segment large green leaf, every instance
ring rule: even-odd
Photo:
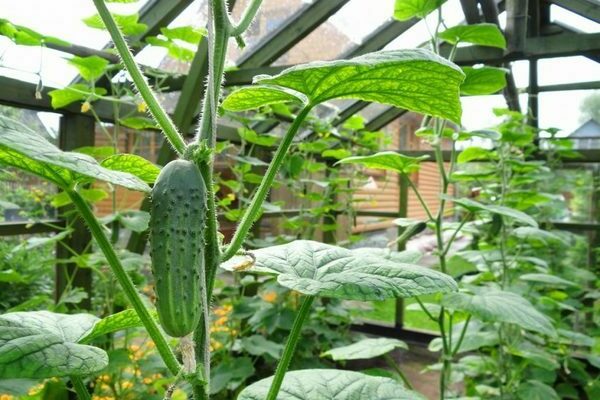
[[[462,95],[491,95],[503,89],[506,85],[506,77],[507,69],[483,66],[478,68],[468,67],[463,67],[463,71],[466,76],[460,88]]]
[[[273,90],[273,86],[286,88],[306,96],[310,104],[314,105],[337,98],[346,98],[383,103],[460,123],[461,109],[459,98],[459,87],[464,78],[463,72],[454,64],[426,50],[417,50],[383,51],[363,55],[352,59],[322,62],[315,62],[292,67],[275,76],[255,76],[255,84],[266,85]],[[272,103],[272,94],[267,95],[265,102],[260,101],[263,94],[255,93],[252,87],[233,92],[224,102],[224,107],[238,111],[249,109]]]
[[[230,111],[243,111],[273,104],[277,104],[290,102],[307,103],[308,101],[305,96],[300,93],[284,88],[265,86],[250,86],[238,89],[231,93],[222,103],[223,108]]]
[[[520,384],[516,392],[517,398],[521,400],[560,400],[560,397],[552,387],[540,381],[534,380],[530,380]]]
[[[457,287],[453,279],[442,273],[416,265],[394,262],[378,256],[363,256],[344,248],[307,240],[299,240],[287,244],[260,249],[251,252],[257,261],[248,271],[277,274],[281,285],[308,295],[316,295],[354,300],[380,300],[388,298],[409,297],[432,293],[454,291]],[[235,257],[221,267],[231,270],[241,270],[241,265],[248,266],[248,257],[240,259]]]
[[[241,339],[240,342],[242,348],[251,355],[260,356],[264,354],[268,354],[275,359],[279,359],[283,350],[283,345],[266,339],[263,335],[253,335]]]
[[[449,309],[456,310],[465,311],[486,322],[501,322],[515,324],[524,329],[544,334],[550,336],[555,336],[556,332],[548,318],[537,310],[533,306],[528,300],[517,294],[510,292],[489,289],[485,289],[474,295],[463,293],[449,293],[443,296],[442,304]]]
[[[519,279],[527,282],[544,284],[545,285],[559,287],[576,287],[580,286],[576,283],[554,275],[542,273],[531,273],[519,276]]]
[[[523,212],[508,207],[493,205],[486,205],[470,199],[464,198],[457,199],[445,196],[445,198],[451,201],[457,205],[473,213],[482,212],[488,212],[494,214],[496,214],[513,219],[518,222],[535,227],[538,226],[537,222],[531,217]]]
[[[94,56],[83,57],[75,56],[67,61],[72,65],[78,69],[79,73],[85,80],[90,81],[94,81],[102,76],[109,64],[107,60],[98,56],[92,55]]]
[[[368,359],[378,357],[388,353],[398,348],[404,349],[408,350],[408,345],[401,340],[389,338],[368,338],[352,344],[350,345],[334,348],[323,353],[322,356],[326,356],[331,358],[336,361],[343,360],[347,360]]]
[[[359,164],[368,168],[390,170],[403,174],[407,174],[415,172],[419,170],[421,161],[425,160],[430,157],[426,155],[418,157],[413,157],[407,156],[391,151],[386,151],[367,156],[358,156],[350,157],[340,160],[335,164]]]
[[[415,264],[422,258],[423,254],[416,250],[407,250],[400,252],[391,250],[387,248],[380,248],[365,247],[361,248],[358,248],[351,250],[356,254],[360,256],[375,256],[379,257],[396,262],[402,263]]]
[[[72,315],[58,314],[45,311],[8,313],[0,316],[0,378],[45,378],[66,376],[70,375],[83,376],[98,372],[108,365],[108,357],[104,350],[98,348],[77,343],[82,337],[99,320],[95,317],[87,314],[76,314]]]
[[[405,21],[415,17],[423,19],[430,13],[442,5],[447,0],[396,0],[394,10],[394,18],[401,21]]]
[[[110,170],[124,172],[136,176],[141,180],[149,184],[154,183],[160,172],[160,168],[154,164],[142,157],[134,154],[117,154],[104,159],[101,163],[102,166]]]
[[[138,178],[130,174],[117,171],[112,171],[103,167],[93,158],[87,155],[75,152],[64,152],[38,134],[19,122],[0,116],[0,164],[11,166],[39,176],[52,182],[64,188],[83,177],[101,180],[125,187],[134,190],[146,192],[150,191],[149,186]]]
[[[497,25],[490,23],[480,23],[482,24],[461,25],[450,28],[438,34],[440,38],[451,44],[468,43],[485,46],[501,48],[506,48],[506,40]]]
[[[358,372],[328,369],[315,369],[313,370],[299,370],[286,373],[281,389],[276,400],[407,400],[426,400],[423,396],[406,388],[394,379],[366,375]],[[237,400],[265,400],[273,378],[269,377],[250,385],[241,392]]]

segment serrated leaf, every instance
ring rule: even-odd
[[[48,92],[51,98],[51,104],[54,109],[61,108],[78,101],[93,101],[97,100],[98,96],[102,96],[107,93],[106,89],[99,87],[92,89],[84,84],[73,84],[62,89],[58,89]]]
[[[115,21],[125,36],[134,36],[143,34],[148,28],[146,24],[139,22],[139,16],[137,13],[128,15],[113,14],[111,13]],[[106,29],[103,21],[99,14],[96,14],[83,19],[84,24],[91,28],[100,29]]]
[[[104,159],[101,163],[102,166],[110,170],[124,172],[135,176],[147,183],[150,184],[154,183],[160,172],[160,168],[154,164],[142,157],[134,154],[117,154]]]
[[[285,103],[291,102],[304,104],[308,102],[305,96],[298,92],[284,88],[267,86],[250,86],[238,89],[234,91],[223,101],[222,106],[225,110],[236,112],[249,110],[259,108],[267,105]]]
[[[118,331],[128,329],[139,327],[143,325],[137,313],[132,309],[128,309],[109,316],[97,321],[89,331],[77,341],[80,343],[89,343],[93,340],[104,335]]]
[[[284,346],[275,342],[268,340],[261,335],[253,335],[241,339],[241,347],[247,352],[252,355],[257,356],[261,356],[265,354],[269,355],[275,359],[279,359],[283,350]]]
[[[83,178],[88,179],[97,179],[138,191],[150,192],[149,186],[135,176],[124,172],[114,171],[104,168],[93,158],[87,155],[75,152],[66,152],[61,150],[41,136],[24,125],[18,122],[0,115],[0,163],[14,167],[51,181],[64,189]]]
[[[412,264],[393,262],[382,257],[358,255],[351,250],[318,242],[303,240],[298,240],[287,244],[251,251],[257,262],[246,271],[276,274],[281,285],[307,295],[315,295],[353,300],[380,300],[388,298],[409,297],[432,293],[454,291],[457,287],[453,279],[446,275],[431,269]],[[248,259],[235,257],[221,266],[226,269],[235,270],[235,266]]]
[[[255,131],[247,128],[242,127],[238,129],[238,133],[243,140],[248,142],[259,146],[270,147],[274,146],[279,140],[278,137],[265,134],[259,134]]]
[[[332,99],[343,98],[377,102],[390,105],[425,114],[443,118],[459,123],[461,118],[461,107],[458,95],[459,87],[465,77],[462,71],[454,64],[426,50],[421,49],[397,50],[369,53],[352,59],[322,62],[315,62],[292,67],[275,76],[255,76],[255,83],[261,85],[274,85],[287,88],[303,94],[307,97],[312,106]]]
[[[389,400],[426,400],[423,396],[407,389],[394,379],[366,375],[358,372],[328,369],[315,369],[313,370],[299,370],[286,373],[277,400],[363,400],[367,399],[374,400],[382,399]],[[262,400],[266,399],[273,377],[269,377],[252,384],[244,389],[239,395],[237,400]]]
[[[538,226],[537,222],[530,216],[520,211],[508,207],[493,205],[486,205],[470,199],[462,198],[458,199],[447,196],[443,196],[457,205],[473,213],[482,212],[488,212],[494,214],[496,214],[513,219],[518,222],[535,227]]]
[[[478,68],[468,67],[463,67],[462,69],[466,76],[460,88],[461,94],[466,95],[489,95],[494,94],[503,89],[506,85],[506,76],[507,70],[503,68],[499,68],[483,66]]]
[[[479,24],[461,25],[450,28],[440,33],[439,37],[450,44],[467,43],[484,46],[506,49],[506,40],[504,36],[497,25],[490,23],[481,23]]]
[[[416,250],[406,250],[401,252],[395,251],[389,249],[381,248],[364,247],[362,248],[358,248],[351,250],[356,254],[360,256],[366,256],[373,255],[392,261],[402,263],[415,264],[422,258],[423,254]]]
[[[124,118],[119,120],[120,124],[126,127],[139,130],[150,129],[157,129],[158,125],[152,119],[144,117],[130,117]]]
[[[472,146],[460,152],[457,158],[457,163],[465,163],[473,161],[492,160],[497,159],[497,155],[494,151],[475,146]]]
[[[542,382],[535,380],[530,380],[520,384],[516,391],[517,398],[521,400],[560,400],[560,398],[554,389]]]
[[[98,348],[77,343],[86,332],[99,320],[95,317],[87,314],[76,314],[72,315],[58,314],[45,311],[25,312],[8,313],[0,316],[0,378],[46,378],[68,376],[86,376],[100,371],[108,365],[108,357],[104,350]]]
[[[161,34],[171,40],[178,40],[195,45],[198,45],[204,36],[207,36],[207,30],[204,28],[198,28],[191,26],[182,26],[173,28],[165,27],[161,28]]]
[[[344,360],[370,359],[384,355],[398,348],[408,350],[408,345],[401,340],[388,338],[368,338],[352,344],[350,345],[334,348],[327,351],[322,354],[323,357],[329,357],[335,361]]]
[[[532,273],[519,276],[519,279],[527,282],[544,284],[545,285],[563,287],[576,287],[580,286],[576,283],[562,278],[554,275],[541,273]]]
[[[418,171],[420,168],[420,162],[429,158],[427,155],[416,157],[407,156],[391,151],[386,151],[367,156],[358,156],[350,157],[340,160],[335,164],[359,164],[364,166],[367,168],[380,169],[394,171],[403,174],[409,174]]]
[[[550,336],[556,336],[556,332],[548,318],[543,314],[533,307],[531,303],[520,295],[510,292],[488,289],[484,289],[479,293],[474,295],[463,293],[449,293],[443,296],[442,304],[449,309],[464,311],[469,313],[485,322],[501,322],[515,324],[524,329],[536,332]]]
[[[68,63],[76,67],[82,77],[86,80],[91,82],[96,80],[102,76],[106,70],[109,64],[107,60],[98,56],[92,55],[94,56],[83,57],[75,56],[68,60]]]
[[[396,0],[394,10],[394,18],[400,21],[405,21],[415,17],[423,19],[430,13],[442,5],[447,0]]]

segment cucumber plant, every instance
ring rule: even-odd
[[[130,168],[130,162],[114,162],[109,168],[82,154],[61,151],[24,126],[0,117],[0,162],[37,175],[55,184],[66,194],[90,230],[133,309],[100,320],[86,313],[70,316],[45,312],[8,313],[0,317],[0,376],[26,378],[69,377],[80,399],[90,398],[84,379],[107,366],[107,353],[89,342],[94,338],[134,325],[143,325],[176,382],[186,381],[195,399],[210,398],[210,353],[209,306],[218,265],[236,271],[275,275],[279,284],[300,293],[302,300],[274,376],[245,388],[238,399],[279,399],[296,398],[316,400],[321,398],[352,399],[358,396],[410,399],[421,397],[393,379],[372,377],[356,372],[336,370],[299,370],[286,375],[311,305],[317,297],[357,300],[378,300],[457,291],[456,282],[446,274],[446,252],[440,252],[441,272],[416,265],[409,261],[400,262],[376,252],[353,251],[337,246],[302,240],[249,252],[243,246],[295,137],[314,108],[321,103],[340,98],[379,102],[423,113],[433,127],[434,148],[439,155],[446,121],[460,125],[461,112],[459,90],[471,73],[438,55],[437,37],[433,38],[435,52],[423,49],[375,52],[347,60],[311,63],[290,68],[277,75],[256,77],[254,85],[236,90],[221,102],[222,82],[229,38],[236,38],[239,44],[262,1],[252,0],[238,24],[231,21],[225,0],[208,0],[209,74],[197,133],[192,142],[187,143],[157,99],[130,52],[119,26],[103,0],[93,0],[102,22],[110,34],[117,51],[145,105],[179,158],[167,165],[159,175],[153,189]],[[282,138],[263,178],[241,218],[230,244],[220,242],[217,222],[213,167],[219,107],[237,113],[287,102],[296,111],[291,125]],[[157,293],[158,319],[139,295],[112,243],[80,191],[95,179],[146,193],[152,192],[152,264]],[[452,329],[452,315],[447,310],[461,308],[462,294],[446,298],[438,318],[441,330]],[[453,354],[461,343],[444,334],[444,371],[441,385],[445,393]],[[506,208],[467,203],[470,213],[484,211],[527,221],[525,217]],[[436,227],[441,249],[445,248],[441,235],[445,197],[437,217],[428,212]],[[165,333],[179,339],[179,358]],[[445,194],[449,185],[448,175],[439,160]],[[463,38],[459,31],[447,40],[455,45]],[[27,343],[26,349],[14,346],[20,340]],[[311,384],[306,390],[296,384],[301,381]],[[414,166],[420,160],[402,159]],[[347,386],[343,394],[335,394]]]

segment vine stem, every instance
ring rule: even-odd
[[[315,298],[315,296],[306,296],[303,301],[297,314],[293,324],[292,329],[286,343],[281,359],[278,364],[273,380],[266,398],[266,400],[276,400],[279,391],[283,382],[284,377],[293,357],[301,331],[303,325],[309,314],[310,309]]]
[[[251,0],[240,20],[236,25],[230,24],[232,25],[230,35],[233,36],[238,36],[244,33],[248,29],[258,10],[263,0]]]
[[[232,240],[221,257],[221,261],[225,261],[233,257],[242,246],[250,228],[256,219],[259,213],[263,203],[271,187],[277,173],[291,145],[295,135],[304,120],[311,110],[311,105],[306,105],[297,116],[283,138],[265,174],[257,191],[252,200],[250,205],[246,210],[236,230]]]
[[[148,333],[154,342],[158,351],[170,372],[174,375],[178,374],[181,368],[176,357],[158,326],[143,302],[131,279],[125,270],[104,231],[101,225],[84,199],[75,191],[69,188],[66,192],[90,230],[99,247],[103,253],[117,280],[121,286],[127,298],[132,305],[137,314]]]
[[[90,400],[92,399],[86,386],[81,378],[77,376],[70,376],[70,379],[73,386],[73,388],[77,395],[80,400]]]
[[[150,112],[174,149],[180,156],[184,154],[186,147],[184,140],[171,119],[162,107],[146,81],[129,48],[120,29],[111,14],[103,0],[93,0],[95,6],[102,20],[112,39],[124,65],[132,79],[136,87],[144,101],[147,105]]]
[[[395,370],[395,371],[401,379],[407,388],[411,390],[414,390],[413,386],[398,365],[398,363],[391,357],[389,353],[384,354],[384,358],[390,367]]]

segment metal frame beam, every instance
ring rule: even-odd
[[[282,25],[269,34],[264,38],[246,54],[241,56],[238,65],[240,68],[249,67],[256,67],[270,64],[282,55],[305,37],[346,4],[350,0],[317,0],[312,3],[303,7],[282,23]]]
[[[390,107],[385,110],[373,118],[365,124],[365,129],[372,131],[376,131],[384,127],[390,123],[397,118],[403,115],[408,112],[408,110],[395,107]]]
[[[482,21],[481,19],[478,7],[477,0],[460,0],[462,10],[466,20],[467,24],[476,24]]]
[[[591,20],[597,23],[600,23],[600,8],[597,3],[591,1],[585,0],[550,0],[550,2],[554,4],[572,12],[580,16]]]

